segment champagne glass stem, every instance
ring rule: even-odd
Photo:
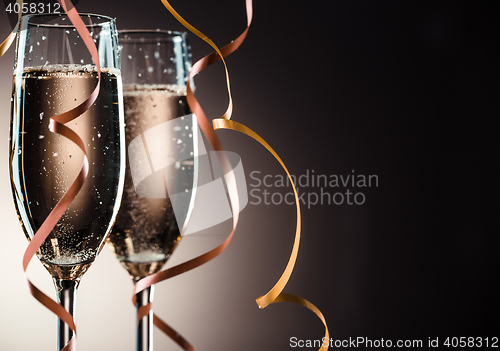
[[[150,310],[149,314],[145,316],[138,321],[137,330],[137,351],[153,351],[153,327],[152,329],[153,321],[153,312],[154,311]],[[146,306],[153,301],[154,289],[154,284],[148,288],[136,294],[136,300],[137,316],[139,316],[139,311],[142,306]]]
[[[57,297],[58,303],[64,307],[72,316],[74,316],[75,308],[75,297],[76,293],[79,283],[79,281],[60,279],[54,279],[54,284],[56,288]],[[58,350],[60,350],[70,341],[73,336],[73,332],[69,326],[63,321],[60,318],[58,321]]]

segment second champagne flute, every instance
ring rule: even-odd
[[[156,30],[119,30],[119,41],[121,49],[121,65],[124,83],[124,104],[126,129],[127,162],[124,192],[119,213],[108,242],[119,260],[134,282],[160,271],[178,245],[192,209],[196,179],[197,122],[189,110],[186,99],[186,84],[190,66],[190,57],[185,33]],[[137,334],[137,351],[151,351],[153,347],[152,334],[152,310],[149,315],[139,320]],[[154,285],[136,295],[137,309],[152,302]]]

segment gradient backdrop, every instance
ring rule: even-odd
[[[496,172],[498,137],[492,121],[498,113],[498,56],[493,54],[499,38],[496,12],[485,3],[428,2],[255,0],[254,22],[244,45],[228,59],[235,106],[233,118],[257,131],[275,148],[293,174],[350,175],[378,175],[378,186],[325,188],[322,192],[362,192],[366,197],[363,205],[317,204],[303,207],[303,237],[296,268],[285,291],[307,298],[324,312],[333,338],[366,337],[373,339],[423,339],[451,336],[499,336],[498,176]],[[293,241],[295,214],[293,205],[249,204],[242,213],[239,227],[229,248],[213,262],[157,286],[154,310],[202,351],[291,350],[289,338],[320,339],[324,332],[321,322],[308,310],[292,304],[277,304],[260,311],[253,299],[267,292],[278,279],[288,260]],[[27,293],[23,279],[21,261],[27,243],[15,214],[8,177],[8,138],[12,68],[14,49],[0,59],[0,186],[1,233],[0,238],[0,351],[55,350],[56,318]],[[107,247],[83,279],[77,300],[78,350],[134,350],[134,309],[131,303],[132,284]],[[244,0],[187,1],[171,0],[178,12],[222,47],[245,29]],[[118,28],[162,28],[183,30],[159,1],[80,0],[77,10],[116,16]],[[283,173],[270,154],[247,137],[228,131],[218,133],[227,149],[240,154],[251,191],[287,194],[289,188],[260,186],[250,175],[279,177]],[[224,113],[227,102],[222,65],[211,67],[197,78],[197,96],[212,119]],[[227,223],[202,235],[185,238],[170,263],[179,263],[218,245],[230,231]],[[51,279],[36,259],[29,267],[29,276],[42,289],[54,297]],[[191,35],[194,61],[211,51],[208,45]],[[165,336],[155,333],[155,350],[179,350]],[[0,38],[6,37],[10,30],[5,13],[0,13]],[[320,187],[302,184],[300,193],[320,195]]]

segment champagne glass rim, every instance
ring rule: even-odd
[[[118,31],[119,41],[133,43],[138,42],[145,43],[165,41],[171,41],[182,40],[187,37],[187,33],[180,31],[175,31],[159,29],[122,29]],[[141,34],[148,37],[137,37]],[[127,35],[132,35],[128,37]]]
[[[73,28],[75,27],[71,21],[66,13],[38,13],[36,14],[32,14],[24,15],[20,18],[22,22],[27,21],[29,25],[34,26],[50,28]],[[85,18],[91,18],[93,21],[90,23],[83,23],[87,28],[100,27],[107,26],[112,23],[116,22],[116,18],[113,18],[105,15],[90,13],[79,13],[79,15],[82,19]],[[61,18],[67,18],[69,23],[47,23],[47,21],[52,18],[54,19]],[[41,19],[37,23],[36,19]]]

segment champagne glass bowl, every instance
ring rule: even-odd
[[[126,128],[127,162],[124,191],[119,214],[108,241],[118,259],[135,282],[161,270],[177,246],[188,221],[192,209],[197,173],[197,130],[196,118],[190,112],[186,99],[186,83],[190,67],[190,57],[185,33],[156,30],[119,30],[119,39],[121,50],[121,63],[124,85],[124,104]],[[137,335],[137,351],[152,351],[152,311],[139,321]],[[154,285],[136,295],[137,309],[152,302]]]

